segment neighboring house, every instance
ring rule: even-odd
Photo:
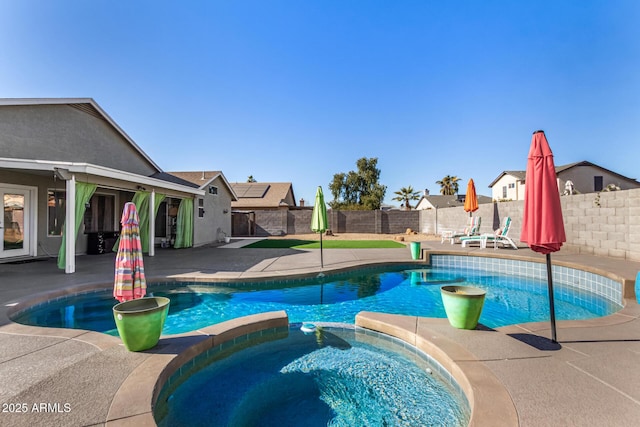
[[[287,233],[287,211],[297,207],[293,190],[292,184],[287,182],[254,182],[252,183],[232,183],[231,187],[237,196],[237,201],[232,201],[231,206],[233,211],[232,228],[232,234],[236,236],[251,236],[282,235]]]
[[[204,229],[197,235],[194,236],[194,245],[204,244],[214,240],[222,241],[224,237],[230,237],[232,233],[232,212],[231,204],[238,199],[229,182],[221,171],[203,171],[199,172],[169,172],[167,173],[196,185],[205,192],[206,197],[197,200],[197,206],[194,207],[196,218],[201,218],[212,217],[212,221],[209,221],[210,228]]]
[[[505,200],[524,200],[524,190],[526,171],[505,171],[488,186],[492,189],[492,199],[496,201]]]
[[[423,195],[417,204],[415,210],[421,210],[452,207],[464,205],[465,195]],[[478,204],[491,203],[492,199],[486,196],[477,195]]]
[[[583,161],[555,167],[560,194],[577,194],[597,192],[614,187],[621,190],[640,188],[640,182],[634,179],[629,178],[607,169],[587,161]],[[493,200],[524,200],[524,194],[526,171],[505,171],[488,186],[492,189]]]
[[[75,272],[75,253],[100,253],[110,251],[119,233],[121,212],[126,201],[137,200],[141,207],[150,206],[156,209],[164,203],[166,209],[153,216],[153,209],[139,207],[143,248],[150,256],[154,255],[154,243],[169,243],[172,231],[167,219],[174,213],[183,226],[173,235],[178,247],[192,246],[195,235],[199,245],[208,242],[200,238],[202,231],[210,229],[215,223],[213,216],[198,217],[198,200],[208,198],[209,194],[197,185],[167,175],[142,150],[101,108],[92,98],[73,99],[0,99],[0,196],[4,213],[0,220],[0,229],[4,238],[0,240],[0,259],[17,259],[58,254],[60,267],[69,273]],[[77,227],[64,227],[67,221]]]

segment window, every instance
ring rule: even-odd
[[[594,176],[594,191],[598,192],[603,190],[603,177],[601,176]]]
[[[515,187],[515,183],[509,183],[508,186],[509,189],[514,189]]]
[[[218,194],[218,188],[215,186],[210,186],[209,189],[209,194],[216,195]]]
[[[61,236],[65,217],[66,201],[66,192],[63,190],[56,190],[49,189],[47,192],[48,196],[47,209],[48,220],[47,233],[50,236]]]
[[[502,197],[506,199],[507,197],[507,186],[503,186],[502,188],[503,192],[503,196]]]
[[[204,216],[204,199],[200,198],[198,200],[198,216],[199,218],[203,218]]]
[[[86,208],[84,217],[85,233],[93,232],[114,231],[115,207],[115,196],[107,194],[94,194],[91,198],[87,207]]]

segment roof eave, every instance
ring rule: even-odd
[[[57,169],[61,169],[69,171],[70,173],[91,175],[144,185],[154,188],[166,189],[194,195],[204,195],[204,191],[200,189],[188,187],[155,178],[145,176],[92,164],[75,162],[57,162],[38,160],[20,159],[0,158],[0,169],[10,169],[40,171],[51,171],[52,173]]]

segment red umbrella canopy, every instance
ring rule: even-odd
[[[473,179],[470,179],[468,183],[466,195],[465,194],[464,210],[467,212],[473,212],[478,210],[478,205],[477,196]]]
[[[532,250],[544,254],[548,254],[559,250],[566,239],[555,169],[552,152],[543,131],[536,131],[533,135],[526,168],[524,211],[522,228],[521,241],[528,244]]]

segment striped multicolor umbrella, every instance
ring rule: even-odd
[[[144,297],[146,293],[146,283],[140,238],[139,223],[139,219],[135,204],[127,202],[124,207],[121,222],[122,226],[121,231],[118,250],[116,257],[115,264],[114,297],[121,302]]]

